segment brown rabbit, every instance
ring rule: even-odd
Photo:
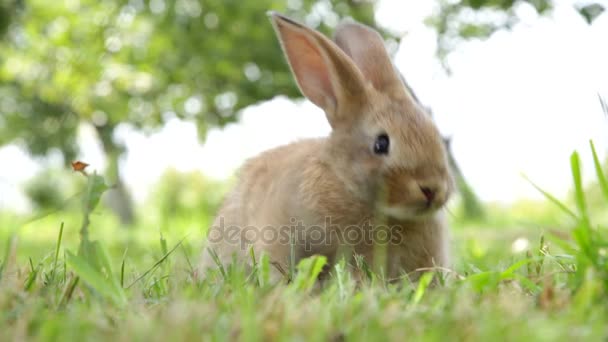
[[[453,189],[453,182],[441,136],[431,118],[414,99],[400,78],[387,53],[380,35],[370,28],[353,22],[342,23],[336,30],[334,41],[313,30],[275,12],[269,12],[270,17],[293,74],[302,93],[324,111],[333,131],[328,138],[303,140],[267,151],[247,161],[240,171],[240,179],[226,199],[209,233],[207,245],[224,265],[234,260],[247,265],[252,264],[248,248],[252,247],[258,257],[265,252],[278,270],[286,270],[302,258],[315,254],[325,255],[332,263],[343,248],[363,256],[367,263],[374,264],[375,246],[384,246],[385,274],[394,279],[406,272],[416,280],[416,269],[437,266],[448,266],[449,261],[447,228],[443,218],[443,208]],[[204,251],[200,270],[217,266],[211,252]]]

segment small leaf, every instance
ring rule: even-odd
[[[102,195],[105,191],[109,189],[105,182],[104,178],[101,176],[95,174],[90,177],[89,182],[89,186],[87,194],[86,202],[87,206],[87,212],[93,211],[98,204]]]
[[[588,5],[577,8],[578,12],[584,17],[588,24],[592,24],[595,19],[605,11],[605,9],[603,5],[599,3],[593,3]]]
[[[86,259],[81,256],[78,256],[67,250],[67,262],[77,275],[91,287],[101,294],[103,296],[110,299],[115,303],[119,305],[124,305],[126,302],[126,297],[122,291],[118,291],[109,284],[102,274],[93,267],[91,265]]]
[[[261,256],[257,265],[258,278],[259,280],[260,286],[264,286],[270,283],[270,260],[267,254],[263,253]]]
[[[80,161],[76,161],[71,163],[72,169],[77,172],[85,173],[85,168],[90,165],[88,164]]]

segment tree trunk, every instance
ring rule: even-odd
[[[485,214],[482,204],[478,197],[475,193],[473,189],[466,180],[453,155],[451,148],[451,138],[444,138],[444,142],[448,155],[449,163],[455,178],[457,188],[461,196],[462,204],[462,212],[465,219],[470,219],[475,220],[483,218]]]
[[[105,203],[120,220],[123,225],[131,225],[135,223],[136,219],[133,202],[129,192],[121,178],[119,164],[119,159],[124,151],[124,147],[116,144],[112,139],[113,127],[109,124],[102,126],[94,126],[101,142],[106,156],[108,160],[108,166],[105,173],[108,181],[113,188],[107,191],[104,200]]]

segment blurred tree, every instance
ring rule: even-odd
[[[32,202],[35,208],[39,210],[46,210],[54,208],[57,204],[63,202],[62,190],[57,182],[47,182],[49,174],[44,172],[29,180],[25,186],[25,192],[26,194]]]
[[[537,14],[542,15],[548,14],[554,6],[555,0],[437,0],[439,5],[437,11],[427,20],[427,24],[435,28],[437,32],[437,55],[448,74],[450,70],[445,58],[461,41],[477,38],[486,38],[499,29],[510,29],[518,20],[516,10],[521,7],[528,7],[534,10]],[[574,4],[574,9],[590,24],[605,11],[606,2],[581,0],[578,4]]]
[[[42,211],[55,211],[59,208],[64,209],[71,208],[73,203],[70,199],[77,195],[85,185],[85,177],[76,177],[72,174],[67,173],[62,169],[48,167],[43,169],[32,178],[27,181],[24,187],[25,192],[31,201],[35,209]]]
[[[281,2],[266,0],[247,1],[237,0],[122,0],[110,1],[76,0],[51,1],[45,0],[0,0],[0,144],[12,142],[24,146],[35,155],[44,155],[54,148],[62,151],[66,165],[73,160],[78,150],[75,141],[79,125],[88,124],[94,127],[109,162],[107,176],[117,185],[110,195],[110,204],[126,224],[134,220],[132,205],[119,173],[119,162],[125,148],[114,133],[122,123],[150,133],[173,116],[196,122],[200,137],[204,138],[207,128],[235,121],[238,110],[255,103],[282,94],[293,98],[300,96],[283,58],[266,14],[269,9],[281,11],[323,31],[327,32],[344,17],[350,16],[374,27],[373,2],[361,0],[292,0]]]
[[[23,5],[23,0],[0,0],[0,37],[4,36],[8,29],[11,23],[11,19],[13,18],[15,14]]]

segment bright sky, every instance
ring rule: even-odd
[[[381,0],[376,18],[383,25],[399,32],[407,32],[396,55],[396,64],[423,102],[433,108],[436,121],[441,131],[453,137],[453,151],[466,177],[484,200],[510,202],[520,198],[539,198],[538,194],[520,175],[524,173],[544,189],[563,196],[570,187],[569,156],[575,148],[582,154],[585,175],[593,175],[588,143],[591,138],[602,153],[608,151],[608,120],[601,111],[597,94],[601,94],[608,100],[608,14],[602,15],[590,27],[572,8],[573,1],[560,0],[551,17],[538,19],[531,8],[521,5],[517,10],[524,20],[512,30],[497,33],[488,40],[463,44],[449,59],[453,73],[449,78],[443,73],[434,55],[435,39],[433,31],[423,25],[422,21],[433,9],[433,1]],[[150,188],[168,166],[183,170],[199,170],[213,178],[226,178],[247,158],[269,148],[304,137],[328,135],[329,129],[322,111],[306,100],[294,104],[281,96],[271,101],[246,109],[238,123],[210,131],[204,145],[199,144],[194,125],[177,120],[170,121],[157,135],[145,136],[127,127],[121,127],[118,137],[127,143],[128,155],[123,162],[122,174],[138,200],[145,198]],[[22,182],[36,173],[41,167],[15,146],[0,148],[0,207],[28,208],[20,189]],[[89,128],[83,127],[80,133],[83,152],[81,158],[98,170],[106,166]]]

